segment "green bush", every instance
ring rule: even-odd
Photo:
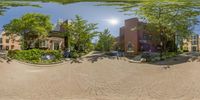
[[[16,53],[20,51],[18,50],[10,50],[8,51],[8,55],[10,58],[14,58]]]
[[[72,57],[70,58],[78,58],[80,56],[79,53],[78,53],[74,51],[75,52],[71,52],[70,56]]]
[[[177,56],[177,53],[175,52],[166,52],[165,54],[164,52],[163,59],[166,59],[171,58]]]
[[[17,50],[11,51],[8,52],[8,56],[14,59],[26,62],[35,63],[43,63],[50,62],[48,63],[60,61],[62,57],[62,55],[60,51],[56,50],[42,50],[36,49],[32,49],[30,50],[19,50],[21,51]],[[43,58],[41,57],[48,54],[49,55],[54,55],[55,57],[55,59],[46,61],[47,60],[43,60],[40,58]]]

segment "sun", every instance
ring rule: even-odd
[[[117,25],[119,23],[118,19],[116,19],[112,18],[114,19],[109,19],[108,22],[112,25]]]

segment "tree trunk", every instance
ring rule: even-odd
[[[69,41],[68,36],[65,36],[64,39],[64,48],[66,51],[69,47]]]

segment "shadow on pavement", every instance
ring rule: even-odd
[[[179,55],[175,57],[167,59],[162,61],[159,61],[152,63],[149,64],[162,65],[173,65],[185,63],[190,62],[195,62],[193,61],[200,62],[199,56],[197,55],[186,54],[183,54]]]
[[[114,56],[100,55],[93,55],[91,56],[85,57],[89,62],[94,63],[98,61],[99,60],[106,59],[104,58],[112,59],[116,59],[118,58]]]

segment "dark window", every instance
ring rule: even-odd
[[[6,50],[9,50],[9,46],[6,46]]]
[[[192,45],[197,45],[197,41],[192,41]]]
[[[2,43],[2,38],[0,38],[0,43]]]
[[[9,39],[6,39],[6,43],[9,43]]]
[[[0,50],[4,49],[3,48],[2,44],[1,46],[0,44]]]
[[[197,51],[197,48],[196,47],[192,47],[192,51]]]
[[[146,40],[152,40],[152,35],[150,34],[146,34],[146,32],[143,36],[143,39]]]
[[[144,34],[143,37],[144,40],[148,40],[148,34]]]
[[[193,39],[197,39],[197,36],[192,36]]]
[[[11,45],[11,49],[14,49],[14,45]]]
[[[55,42],[54,45],[54,50],[59,50],[59,43]]]
[[[150,33],[149,38],[149,40],[152,40],[152,35]]]

